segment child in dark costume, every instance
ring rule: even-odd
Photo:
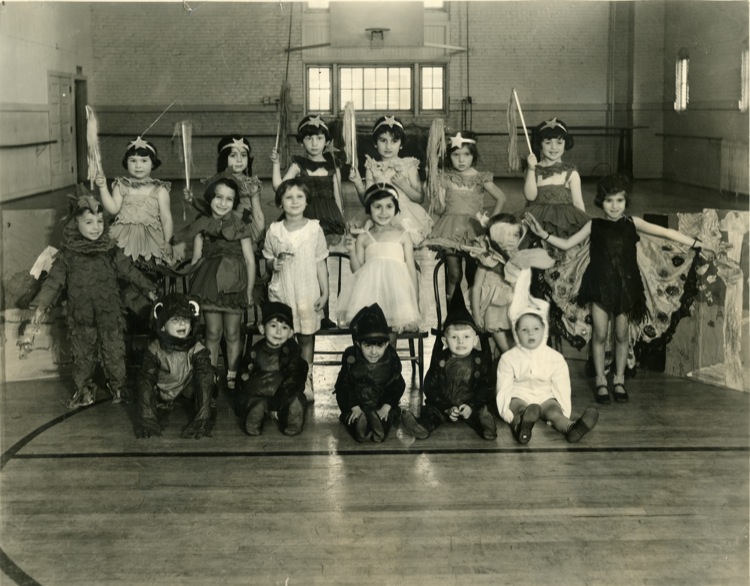
[[[240,381],[239,391],[235,400],[235,411],[242,421],[244,430],[251,436],[261,435],[263,423],[267,416],[279,422],[282,433],[290,436],[299,434],[303,430],[306,401],[304,394],[309,364],[302,358],[301,348],[294,338],[292,309],[287,305],[279,302],[269,302],[262,307],[262,323],[259,327],[263,339],[256,343],[242,361],[239,373]]]
[[[448,420],[455,422],[462,419],[484,439],[493,441],[497,436],[495,419],[487,406],[494,396],[495,386],[494,370],[489,352],[474,348],[478,341],[477,327],[465,304],[462,292],[458,285],[452,295],[444,327],[444,336],[436,342],[431,365],[426,375],[424,384],[425,402],[418,420],[408,409],[402,410],[402,425],[408,433],[419,439],[426,439],[433,430]]]
[[[92,379],[97,358],[100,357],[114,403],[121,403],[129,398],[126,383],[125,343],[124,339],[125,325],[118,279],[126,280],[136,286],[142,294],[155,300],[156,296],[154,284],[141,274],[105,230],[102,205],[91,194],[76,198],[71,216],[64,229],[62,246],[41,289],[30,306],[37,307],[31,323],[38,324],[63,288],[67,291],[67,319],[68,337],[74,361],[73,377],[76,389],[71,399],[63,404],[71,409],[94,403],[97,388]]]
[[[180,400],[192,407],[195,413],[192,420],[182,431],[182,437],[199,439],[204,436],[210,436],[215,420],[215,413],[210,404],[215,385],[215,375],[208,349],[198,340],[198,328],[200,309],[198,303],[181,294],[170,293],[154,305],[152,316],[152,326],[156,335],[147,347],[137,378],[137,398],[138,418],[136,426],[136,437],[143,438],[161,435],[176,400]]]
[[[339,419],[358,442],[363,442],[369,439],[378,443],[384,440],[399,414],[398,404],[405,390],[405,382],[401,373],[401,362],[395,350],[389,343],[390,328],[379,305],[373,304],[363,308],[355,315],[350,324],[354,345],[346,349],[342,357],[342,365],[335,386],[336,399],[341,412]]]

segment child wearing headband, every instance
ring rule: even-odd
[[[400,214],[394,224],[408,233],[415,247],[419,246],[431,232],[433,223],[432,218],[421,205],[423,198],[422,184],[418,175],[419,162],[415,157],[400,157],[406,137],[403,125],[395,116],[384,116],[377,119],[373,127],[372,136],[378,156],[377,160],[367,156],[365,164],[366,174],[364,183],[358,170],[353,167],[350,173],[350,179],[354,184],[361,201],[365,205],[365,190],[376,183],[388,183],[396,188],[399,198]]]
[[[449,300],[457,286],[463,278],[463,260],[466,259],[467,279],[471,287],[476,269],[476,262],[458,249],[459,243],[468,243],[482,235],[483,230],[477,218],[483,213],[485,194],[489,194],[494,200],[492,216],[501,212],[506,200],[504,193],[494,184],[492,172],[479,172],[475,166],[479,158],[476,137],[472,132],[462,131],[449,137],[450,144],[447,157],[450,169],[439,172],[438,180],[441,190],[445,192],[444,202],[433,210],[440,215],[429,237],[456,242],[456,246],[452,248],[442,247],[446,252],[445,259],[446,294]]]
[[[590,218],[585,212],[581,188],[580,176],[575,167],[562,161],[563,154],[573,147],[574,142],[565,125],[561,120],[554,118],[543,122],[533,129],[531,138],[532,150],[527,159],[528,166],[524,183],[524,192],[527,202],[524,212],[530,212],[541,223],[545,230],[559,237],[566,238],[578,231]]]
[[[341,326],[348,326],[353,318],[363,307],[377,303],[385,314],[388,323],[395,332],[406,330],[416,330],[420,316],[417,298],[417,275],[411,238],[404,230],[396,226],[394,220],[400,212],[401,197],[393,185],[383,183],[372,185],[365,194],[365,209],[374,224],[370,229],[359,234],[355,241],[353,236],[345,237],[345,245],[350,257],[350,264],[354,278],[350,287],[341,291],[337,304],[338,321]],[[396,334],[392,333],[391,342],[395,346]]]
[[[332,138],[329,128],[319,115],[307,115],[299,122],[296,139],[304,148],[305,156],[293,156],[291,164],[282,178],[281,174],[279,154],[274,147],[270,156],[273,163],[273,185],[276,190],[283,181],[297,177],[302,177],[310,192],[310,202],[305,211],[305,217],[319,220],[329,246],[339,243],[344,232],[343,209],[341,194],[341,176],[332,153],[327,150],[331,143]]]

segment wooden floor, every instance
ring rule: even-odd
[[[539,424],[528,447],[516,444],[504,423],[495,442],[483,441],[464,425],[444,425],[425,441],[416,441],[395,429],[383,444],[356,444],[339,424],[332,391],[336,368],[315,366],[316,400],[302,435],[289,439],[270,424],[258,439],[243,435],[225,397],[220,398],[218,424],[213,437],[197,441],[178,438],[184,419],[178,411],[163,438],[134,439],[131,409],[103,402],[71,413],[59,403],[72,392],[70,380],[10,383],[2,386],[2,437],[0,583],[59,585],[253,585],[364,584],[383,585],[504,584],[645,584],[746,585],[750,580],[748,565],[750,395],[642,370],[629,384],[631,403],[602,407],[598,428],[573,447],[552,429]],[[709,191],[660,182],[639,182],[630,213],[698,212],[705,207],[747,209],[747,204]],[[581,361],[570,360],[575,415],[595,402]],[[60,192],[4,204],[2,210],[66,207]],[[508,196],[509,212],[523,206],[519,181],[498,182]],[[593,215],[594,182],[584,181],[584,200]],[[181,220],[181,203],[173,197],[174,219]],[[402,404],[419,401],[413,388]],[[348,208],[358,207],[352,192],[347,192]],[[266,217],[274,220],[277,212],[266,203]]]
[[[71,413],[58,402],[70,393],[69,381],[11,383],[3,388],[2,551],[0,562],[8,583],[57,585],[370,584],[697,584],[748,584],[749,395],[644,371],[630,381],[631,403],[602,407],[598,427],[579,444],[571,445],[552,429],[540,424],[528,446],[518,446],[503,423],[496,441],[484,441],[465,425],[443,425],[428,440],[416,441],[395,429],[383,444],[356,444],[339,424],[332,389],[336,368],[315,366],[316,402],[309,410],[307,428],[297,438],[284,437],[271,423],[258,439],[243,435],[225,397],[220,398],[218,424],[212,439],[180,440],[181,412],[175,412],[164,437],[137,441],[132,432],[132,410],[105,401]],[[572,361],[574,414],[595,403],[581,362]],[[418,399],[413,390],[402,405]]]

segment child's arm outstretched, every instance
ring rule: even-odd
[[[530,153],[527,158],[528,165],[526,171],[523,190],[526,201],[534,201],[538,194],[538,189],[535,169],[536,169],[538,162],[536,155]]]
[[[97,175],[95,182],[99,189],[100,195],[104,209],[111,215],[116,215],[120,210],[122,205],[123,197],[120,191],[120,186],[116,184],[111,194],[108,187],[106,178],[102,175]]]
[[[247,291],[246,293],[248,305],[250,306],[254,305],[253,298],[253,291],[255,283],[256,271],[255,257],[252,246],[251,240],[248,238],[242,238],[240,242],[244,259],[247,272]]]
[[[679,231],[654,224],[633,215],[632,219],[637,231],[646,234],[663,238],[677,242],[693,248],[700,248],[705,251],[715,254],[716,252],[712,247],[705,244],[699,238],[686,235]]]
[[[586,222],[580,230],[566,239],[555,236],[545,230],[532,214],[526,212],[525,217],[531,231],[545,241],[557,248],[564,250],[568,250],[581,242],[591,234],[591,221]]]

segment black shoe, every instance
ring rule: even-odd
[[[531,438],[534,425],[538,420],[541,414],[541,410],[539,404],[532,404],[527,406],[524,412],[521,416],[521,420],[516,430],[516,437],[518,442],[523,445],[528,444]]]
[[[287,424],[283,432],[285,435],[292,436],[301,433],[304,423],[304,406],[302,400],[296,398],[293,399],[288,408],[287,420]]]
[[[628,402],[629,398],[627,391],[623,383],[613,383],[613,395],[615,402],[622,403]]]
[[[483,406],[479,412],[478,417],[482,430],[482,435],[485,440],[493,440],[497,438],[497,431],[495,419],[494,417],[487,407],[488,406]]]
[[[321,329],[334,329],[338,327],[338,325],[328,317],[324,317],[321,322]]]
[[[598,385],[595,390],[595,399],[597,403],[607,405],[611,403],[611,399],[608,388],[606,384]],[[607,392],[600,392],[602,388]]]
[[[257,436],[261,434],[265,413],[265,406],[263,402],[258,402],[249,410],[245,418],[244,427],[246,434],[253,436]]]
[[[385,430],[383,426],[383,423],[376,411],[367,411],[367,422],[372,432],[372,442],[381,443],[385,438]]]
[[[569,443],[577,443],[581,438],[595,427],[598,421],[599,415],[598,411],[596,409],[589,407],[583,413],[571,426],[565,435],[566,439]]]
[[[420,424],[412,412],[407,409],[401,409],[401,420],[403,429],[410,435],[417,439],[427,439],[429,436],[429,431]]]

